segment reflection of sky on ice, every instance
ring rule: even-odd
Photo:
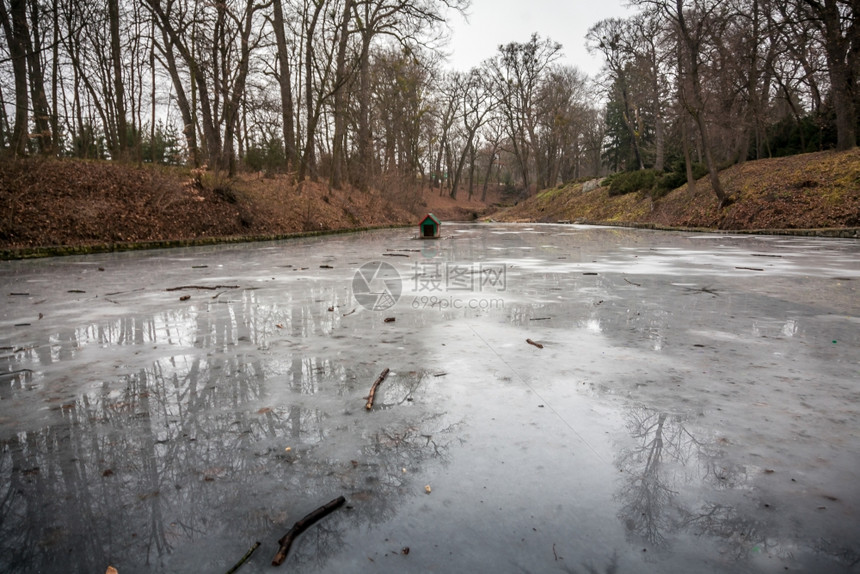
[[[286,242],[1,263],[0,450],[0,571],[102,571],[111,563],[124,573],[227,570],[257,538],[264,544],[244,570],[262,571],[288,526],[317,506],[343,493],[350,504],[301,537],[288,558],[305,571],[441,571],[486,570],[663,572],[678,571],[848,571],[857,558],[860,450],[858,399],[860,301],[855,284],[860,271],[857,243],[808,239],[673,234],[572,226],[444,225],[442,241],[412,242],[411,231],[395,230]],[[386,261],[398,270],[403,292],[397,305],[380,313],[364,309],[351,294],[355,270],[367,261]],[[369,385],[385,366],[392,369],[370,414],[363,407]],[[215,290],[165,289],[192,285],[221,286]],[[456,303],[487,300],[500,305],[470,307]],[[482,281],[482,272],[491,269],[495,281]],[[415,305],[432,294],[436,305]]]

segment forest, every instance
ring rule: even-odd
[[[4,157],[49,156],[202,167],[231,175],[240,171],[285,174],[296,181],[322,181],[333,188],[438,187],[441,193],[486,196],[488,186],[532,193],[561,183],[624,171],[641,171],[681,186],[707,174],[718,200],[725,200],[718,170],[748,160],[856,146],[860,108],[860,26],[856,17],[860,0],[632,0],[630,17],[596,22],[582,41],[606,63],[596,78],[561,63],[562,43],[538,35],[499,46],[494,56],[472,70],[451,70],[444,57],[448,20],[468,14],[469,0],[105,0],[0,0],[0,152]]]

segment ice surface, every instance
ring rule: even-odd
[[[311,239],[0,263],[0,571],[7,572],[141,572],[215,572],[228,570],[257,539],[263,543],[241,572],[267,572],[279,538],[303,515],[343,493],[348,504],[300,536],[283,567],[306,572],[856,572],[860,558],[860,244],[851,240],[703,235],[575,226],[444,223],[441,241],[414,241],[414,230],[389,230]],[[395,267],[402,283],[396,305],[375,311],[362,308],[353,291],[358,268],[375,260]],[[363,407],[370,385],[386,366],[391,369],[370,412]]]

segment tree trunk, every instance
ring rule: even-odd
[[[476,127],[467,134],[468,136],[456,165],[455,172],[453,176],[452,184],[450,194],[451,198],[456,199],[456,196],[461,178],[463,168],[465,164],[466,157],[472,145],[474,138]]]
[[[50,155],[54,153],[53,139],[51,128],[50,115],[46,92],[44,86],[44,74],[41,61],[41,40],[39,6],[38,2],[31,2],[30,27],[32,31],[32,43],[28,33],[26,44],[29,77],[34,121],[39,144],[39,150],[44,155]]]
[[[514,118],[509,119],[511,127],[511,143],[516,161],[521,174],[523,189],[529,194],[531,182],[530,179],[529,159],[529,144],[526,140],[522,123],[522,118]]]
[[[117,121],[117,149],[113,150],[117,159],[123,160],[127,159],[127,147],[128,143],[125,105],[124,86],[122,78],[122,61],[121,42],[119,28],[119,0],[108,0],[109,23],[110,31],[111,56],[113,67],[113,75],[114,91]]]
[[[8,118],[6,112],[6,103],[2,91],[2,86],[0,86],[0,147],[4,147],[7,139],[11,139],[11,131],[9,127]]]
[[[362,44],[359,65],[359,114],[358,137],[358,150],[357,187],[363,191],[369,190],[372,171],[373,155],[373,143],[370,123],[371,93],[369,62],[370,44],[372,37],[371,31],[366,28],[362,31]]]
[[[834,109],[836,116],[837,142],[837,150],[844,151],[857,146],[856,134],[857,124],[855,101],[857,62],[860,45],[851,45],[860,42],[860,25],[855,21],[860,15],[855,13],[845,38],[842,34],[843,25],[837,0],[824,0],[823,8],[818,2],[817,9],[821,15],[833,100]]]
[[[205,75],[196,62],[192,61],[190,65],[192,72],[194,85],[199,103],[199,107],[202,117],[202,128],[206,155],[210,167],[217,170],[227,167],[221,164],[222,156],[222,143],[220,131],[214,123],[213,109]],[[218,96],[215,94],[216,101]]]
[[[686,79],[684,78],[685,70],[681,41],[679,38],[677,46],[678,83],[677,88],[677,95],[679,106],[682,108],[679,115],[681,128],[682,147],[685,165],[687,184],[687,193],[691,197],[695,194],[696,182],[693,169],[693,163],[690,145],[689,114],[685,113],[686,109],[684,84],[686,83]]]
[[[174,47],[166,32],[162,31],[164,46],[161,50],[165,57],[167,70],[171,78],[176,95],[177,104],[183,121],[183,134],[193,167],[199,167],[200,163],[196,129],[194,116],[191,104],[187,97],[184,85],[180,76],[173,51]],[[154,100],[155,94],[153,85],[153,110],[155,105]],[[153,134],[155,133],[153,124]]]
[[[316,132],[319,115],[318,109],[320,104],[314,96],[313,68],[314,60],[314,38],[319,17],[324,5],[323,0],[314,0],[314,11],[305,33],[305,91],[306,121],[306,139],[299,170],[298,180],[302,183],[307,175],[313,181],[317,181],[315,148],[316,146]]]
[[[493,147],[489,157],[487,168],[485,175],[481,199],[482,202],[486,202],[489,183],[491,173],[493,165],[494,165],[496,152],[498,148],[498,143],[493,141]]]
[[[285,151],[285,167],[288,172],[294,168],[297,156],[295,140],[295,134],[291,71],[285,33],[282,0],[273,0],[273,22],[276,39],[278,64],[279,64],[278,77],[281,101],[282,131],[283,143]]]
[[[190,108],[192,113],[196,113],[195,93],[199,101],[199,106],[202,117],[202,128],[207,156],[211,167],[221,169],[229,166],[223,165],[222,145],[221,134],[212,111],[217,111],[218,99],[218,89],[217,76],[214,75],[217,70],[217,66],[213,66],[213,79],[215,106],[213,107],[205,72],[198,63],[193,53],[183,42],[161,5],[160,0],[146,0],[159,20],[161,29],[167,34],[171,43],[180,53],[190,70],[192,86],[192,104]],[[224,18],[222,13],[226,8],[218,3],[219,17]],[[192,36],[192,49],[194,45],[194,40]],[[196,127],[196,121],[191,124]]]
[[[719,178],[718,169],[712,155],[712,151],[709,139],[709,132],[702,113],[699,113],[694,117],[702,140],[702,146],[705,162],[709,172],[709,178],[714,192],[720,202],[721,207],[726,202],[727,196],[723,188]]]
[[[655,126],[655,163],[654,168],[658,171],[663,171],[665,167],[665,145],[664,124],[660,98],[659,70],[656,64],[656,55],[652,55],[652,58],[655,62],[652,80],[652,94],[654,105],[653,109]]]
[[[468,198],[471,202],[474,192],[474,178],[476,166],[476,158],[477,152],[474,143],[470,147],[470,159],[469,182]]]
[[[55,153],[61,146],[59,135],[59,111],[58,107],[59,77],[59,51],[60,41],[59,18],[59,9],[57,4],[57,0],[52,0],[52,23],[53,27],[52,42],[52,66],[51,83],[52,87],[51,92],[52,101],[51,110],[51,132],[54,139],[53,145]]]
[[[704,107],[701,80],[699,73],[699,67],[698,38],[694,38],[687,26],[686,18],[683,8],[683,0],[676,0],[677,20],[681,36],[679,39],[686,49],[687,72],[691,86],[691,95],[692,102],[688,103],[688,109],[698,127],[705,163],[708,169],[713,191],[722,205],[726,202],[727,196],[722,187],[716,164],[713,158],[712,153],[708,127],[704,117]]]
[[[150,28],[150,35],[151,39],[149,56],[151,89],[150,96],[151,114],[150,137],[150,160],[155,165],[158,161],[155,141],[156,129],[156,103],[155,50],[156,45],[155,36],[155,22],[152,18]]]
[[[332,160],[330,186],[338,190],[342,187],[345,158],[345,139],[347,123],[347,100],[346,55],[348,44],[350,13],[352,9],[353,0],[345,0],[339,33],[339,40],[336,64],[336,69],[334,103],[334,134],[332,144]]]
[[[441,175],[443,151],[446,145],[447,145],[446,134],[443,134],[442,140],[440,141],[438,153],[436,157],[435,168],[435,182],[437,182],[440,189],[442,189],[442,179]],[[441,190],[440,195],[441,197]]]
[[[1,0],[0,5],[0,16],[5,35],[9,41],[9,50],[12,62],[15,90],[15,119],[12,135],[11,146],[15,156],[23,156],[27,154],[28,134],[28,120],[29,98],[27,76],[27,53],[24,40],[28,33],[28,24],[26,18],[26,7],[25,0],[11,0],[9,12],[6,9],[5,0]]]
[[[624,109],[623,117],[628,130],[631,144],[638,170],[644,169],[644,163],[641,152],[637,133],[629,102],[630,100],[626,83],[626,78],[620,77],[622,101]]]
[[[226,167],[231,178],[235,173],[235,140],[239,125],[243,98],[245,94],[245,87],[250,65],[250,38],[253,22],[254,8],[251,0],[247,1],[245,8],[244,20],[240,33],[240,57],[238,65],[238,72],[236,76],[230,94],[225,94],[224,111],[224,121],[225,125],[222,167]],[[227,74],[226,68],[223,73]]]

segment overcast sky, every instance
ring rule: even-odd
[[[585,47],[585,36],[589,28],[602,19],[613,17],[624,17],[634,13],[634,9],[626,6],[628,0],[472,0],[468,22],[458,15],[452,15],[449,22],[453,32],[447,51],[452,54],[449,60],[452,68],[463,71],[470,69],[495,54],[499,45],[515,41],[522,43],[528,41],[532,33],[536,32],[543,38],[547,37],[562,44],[565,57],[564,62],[575,66],[592,77],[600,71],[602,62],[599,57],[589,55]]]

